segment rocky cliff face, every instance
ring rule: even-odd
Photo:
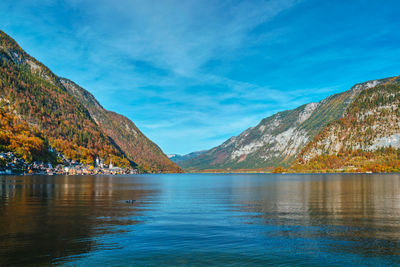
[[[264,168],[280,166],[284,166],[288,167],[296,158],[304,147],[309,143],[330,123],[344,116],[348,107],[350,106],[360,93],[369,88],[372,88],[389,80],[383,79],[358,84],[354,86],[349,90],[345,92],[331,96],[317,103],[310,103],[299,107],[293,110],[284,111],[264,119],[256,126],[248,129],[237,136],[231,138],[219,146],[203,153],[195,158],[191,158],[179,163],[184,168],[190,170],[213,169],[247,169]]]
[[[341,118],[332,122],[323,129],[316,137],[316,138],[305,147],[298,156],[297,165],[304,165],[304,169],[316,169],[333,167],[346,169],[350,167],[355,168],[372,168],[374,164],[385,165],[394,167],[395,163],[389,163],[388,160],[397,160],[398,156],[391,156],[394,152],[400,148],[400,77],[396,77],[372,83],[366,88],[360,92]],[[329,161],[336,161],[334,166],[328,166]]]
[[[91,164],[96,157],[101,157],[106,163],[111,159],[116,165],[125,167],[129,166],[138,167],[144,171],[155,172],[176,172],[180,171],[179,167],[168,159],[161,149],[144,136],[130,120],[121,115],[105,110],[90,93],[69,80],[60,78],[44,65],[29,55],[8,35],[0,31],[0,87],[1,101],[9,106],[5,111],[10,112],[44,134],[45,141],[49,143],[50,147],[62,153],[68,158]]]

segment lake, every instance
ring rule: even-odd
[[[156,266],[165,265],[212,266],[231,265],[243,266],[266,265],[377,265],[400,264],[400,174],[344,175],[340,174],[324,175],[228,174],[159,174],[155,175],[110,176],[0,176],[0,266],[33,264],[40,265],[54,264],[77,265],[115,265]]]

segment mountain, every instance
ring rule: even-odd
[[[306,145],[299,154],[298,158],[294,164],[293,168],[298,171],[336,170],[339,169],[349,171],[369,171],[373,172],[390,171],[400,171],[400,108],[400,76],[386,80],[382,83],[371,88],[366,89],[359,93],[357,97],[348,108],[343,117],[330,123],[318,134],[314,140]]]
[[[178,164],[182,163],[188,160],[199,156],[206,152],[206,150],[202,150],[204,151],[198,151],[194,152],[184,155],[180,155],[176,154],[168,155],[169,159],[174,162]]]
[[[160,148],[144,136],[130,120],[116,113],[105,110],[90,93],[68,80],[57,76],[44,65],[29,55],[8,35],[0,30],[0,101],[2,112],[23,121],[26,127],[31,128],[30,132],[37,132],[49,151],[56,151],[63,154],[66,158],[79,161],[85,164],[92,164],[97,156],[106,162],[113,161],[114,165],[125,167],[131,166],[136,167],[146,172],[176,172],[180,171],[179,167],[168,159],[162,152]],[[15,153],[18,149],[20,155],[26,157],[24,150],[29,152],[31,148],[15,147]],[[5,131],[2,126],[0,133]],[[4,151],[6,146],[1,144]],[[25,137],[29,136],[28,131]],[[41,158],[32,158],[36,160]]]
[[[296,159],[303,148],[310,142],[332,122],[343,117],[346,113],[347,108],[355,101],[360,93],[370,88],[373,88],[390,80],[389,78],[357,84],[347,91],[333,95],[317,103],[310,103],[299,107],[295,109],[281,112],[275,114],[262,120],[257,126],[249,128],[237,136],[232,137],[222,144],[197,156],[178,163],[183,168],[189,170],[222,169],[246,169],[273,168],[278,166],[289,167]]]
[[[176,172],[180,171],[176,164],[172,163],[159,147],[151,141],[138,129],[134,123],[124,116],[111,111],[105,110],[98,102],[93,95],[73,82],[64,78],[59,79],[69,93],[78,99],[85,107],[89,112],[91,116],[104,132],[110,138],[127,157],[143,168],[148,171],[155,172],[161,171],[166,172],[172,171]]]

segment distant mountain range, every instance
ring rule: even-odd
[[[355,85],[349,90],[329,97],[317,103],[310,103],[299,107],[293,110],[283,111],[262,120],[257,126],[249,128],[240,134],[229,139],[219,146],[192,156],[181,156],[176,162],[183,168],[189,171],[204,170],[267,169],[271,170],[276,167],[289,168],[293,171],[335,170],[360,171],[376,171],[400,168],[400,161],[397,167],[397,150],[400,146],[400,113],[398,109],[399,105],[400,93],[399,77],[369,81]]]
[[[185,155],[173,154],[167,155],[171,161],[172,161],[178,164],[178,165],[190,159],[195,158],[206,152],[206,150],[202,150],[204,151],[198,151],[190,153]]]
[[[28,54],[8,35],[0,30],[0,151],[11,151],[28,161],[37,160],[55,160],[49,151],[55,151],[62,154],[67,158],[79,161],[85,164],[92,164],[97,157],[106,162],[112,161],[117,166],[126,167],[130,166],[138,168],[144,172],[181,172],[180,168],[167,157],[157,145],[152,142],[127,118],[119,114],[104,109],[90,93],[73,82],[67,79],[59,77],[44,65]]]

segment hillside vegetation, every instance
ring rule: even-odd
[[[89,107],[82,97],[72,94],[65,85],[65,81],[54,74],[45,66],[22,50],[12,38],[0,31],[0,94],[3,101],[8,103],[9,107],[5,112],[12,112],[26,122],[26,127],[30,128],[32,132],[39,131],[41,132],[49,147],[62,154],[67,158],[75,160],[85,164],[92,164],[97,157],[101,158],[104,162],[112,161],[116,166],[125,167],[137,167],[146,172],[175,172],[180,171],[179,167],[169,160],[158,147],[145,137],[134,125],[130,120],[120,115],[104,110],[93,97],[98,106],[97,118],[91,113]],[[140,135],[135,138],[126,131],[121,131],[129,123]],[[128,148],[130,144],[145,143],[145,146],[136,146]],[[81,89],[83,95],[92,95],[85,90]],[[39,159],[36,154],[32,154],[34,159]]]
[[[374,172],[389,171],[400,171],[400,93],[399,77],[395,77],[377,86],[361,91],[357,97],[347,109],[345,115],[341,118],[332,122],[320,132],[312,142],[308,143],[306,147],[300,153],[293,167],[296,171],[332,171],[336,170],[353,171],[370,171]]]
[[[49,162],[56,163],[56,155],[50,152],[49,149],[48,140],[44,137],[43,133],[36,128],[30,126],[12,113],[1,102],[0,111],[0,153],[12,152],[17,156],[23,159],[27,162],[32,162],[33,159]],[[0,164],[1,166],[1,159]]]

